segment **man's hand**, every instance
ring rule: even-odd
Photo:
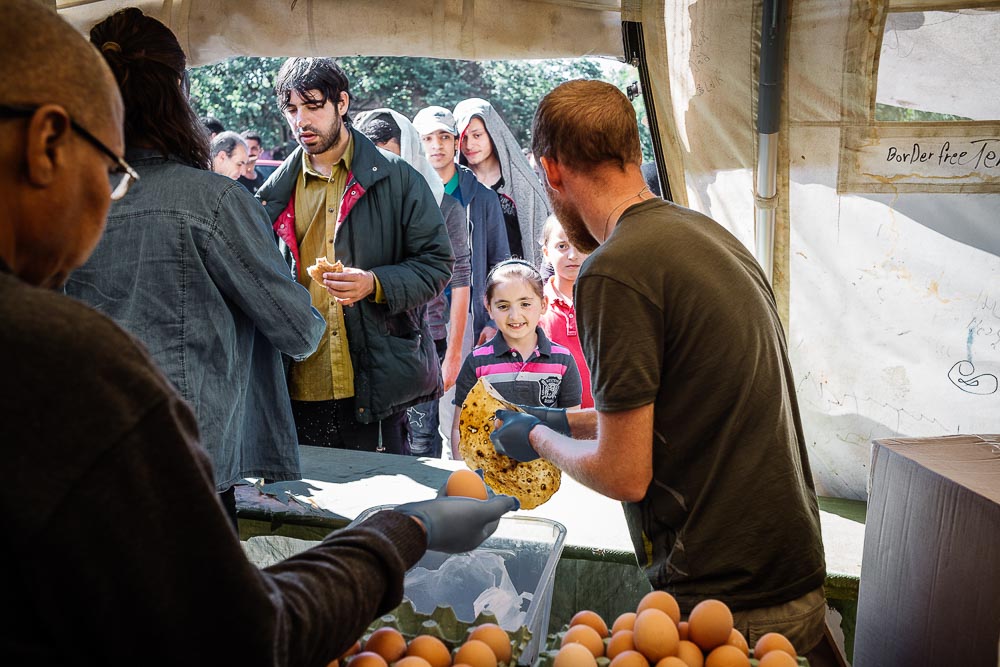
[[[375,292],[375,278],[372,272],[350,267],[345,267],[342,273],[323,273],[324,283],[330,293],[342,306],[349,306],[367,297]]]
[[[518,405],[516,406],[528,414],[535,417],[544,425],[556,432],[568,436],[572,436],[570,425],[567,416],[567,411],[563,408],[551,408],[532,406]]]
[[[482,345],[486,342],[493,338],[497,334],[497,329],[489,326],[485,326],[482,330],[479,337],[478,341],[476,344],[477,346]]]
[[[538,418],[530,414],[507,410],[497,410],[496,418],[502,422],[502,426],[491,433],[490,438],[497,452],[521,462],[531,461],[540,457],[530,443],[529,434],[534,427],[542,423]]]
[[[442,378],[444,391],[448,391],[456,383],[457,377],[461,369],[462,362],[461,349],[452,350],[450,347],[446,353],[442,365]]]
[[[395,511],[408,515],[417,520],[427,531],[427,549],[447,553],[461,553],[475,549],[496,530],[500,517],[508,512],[519,509],[519,501],[512,496],[498,495],[485,501],[460,497],[443,497],[430,500],[403,504],[396,507]]]

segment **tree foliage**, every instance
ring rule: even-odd
[[[531,121],[538,102],[551,89],[562,82],[577,78],[593,78],[606,80],[622,88],[637,78],[634,69],[614,62],[591,59],[570,59],[523,61],[468,61],[425,58],[356,56],[337,59],[351,79],[352,114],[379,107],[388,107],[410,118],[427,105],[438,105],[453,108],[458,102],[471,97],[480,97],[491,102],[524,147],[529,146]],[[278,110],[273,93],[274,81],[283,59],[276,58],[237,57],[220,63],[192,69],[190,73],[192,103],[199,115],[210,115],[219,119],[226,128],[238,131],[253,129],[261,133],[265,147],[273,147],[289,141],[289,132]],[[640,101],[637,105],[645,155],[650,154],[647,128],[643,128],[644,110]]]

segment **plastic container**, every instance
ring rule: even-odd
[[[501,558],[516,592],[530,598],[524,602],[527,606],[523,624],[531,634],[531,638],[521,652],[519,663],[525,665],[533,664],[543,646],[548,632],[555,572],[564,544],[566,529],[562,524],[545,518],[514,516],[505,516],[500,519],[497,531],[472,553],[495,554]],[[489,587],[467,582],[463,584],[444,588],[432,603],[422,600],[414,601],[415,611],[429,617],[436,607],[451,607],[459,621],[470,623],[476,619],[470,603]],[[434,571],[446,566],[453,568],[464,562],[462,553],[454,556],[436,552],[428,552],[409,572],[413,573],[418,567]],[[369,508],[352,523],[358,523],[378,511],[393,509],[391,505]],[[504,627],[510,632],[516,631],[518,627]],[[403,595],[410,599],[406,586]]]

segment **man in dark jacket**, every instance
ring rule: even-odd
[[[289,384],[299,443],[406,454],[406,408],[441,396],[437,354],[423,314],[424,305],[442,291],[451,276],[453,253],[439,209],[425,179],[403,160],[380,152],[364,135],[350,127],[348,77],[331,58],[290,58],[282,65],[275,86],[278,103],[300,145],[257,192],[268,213],[297,279],[310,290],[313,305],[327,318],[327,333],[314,355],[290,368]],[[323,285],[311,280],[305,269],[320,257],[344,263],[343,273],[323,273]]]

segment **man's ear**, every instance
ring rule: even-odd
[[[339,99],[337,105],[338,115],[342,116],[348,113],[349,108],[350,104],[350,99],[349,94],[345,91],[341,91]]]
[[[539,159],[548,184],[555,190],[561,190],[563,183],[563,172],[558,162],[548,157],[542,157]]]
[[[41,105],[29,120],[26,148],[27,175],[30,183],[38,187],[47,187],[53,183],[60,168],[68,166],[70,161],[67,151],[72,132],[69,115],[63,107],[53,104]]]

